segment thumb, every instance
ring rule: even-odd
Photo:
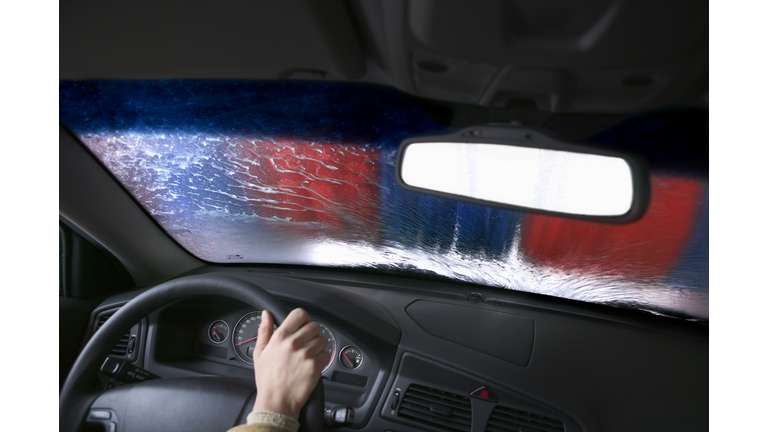
[[[273,331],[273,319],[271,315],[267,310],[263,310],[261,314],[261,321],[258,332],[258,338],[255,347],[253,356],[255,361],[258,356],[262,353],[271,339]]]

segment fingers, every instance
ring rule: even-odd
[[[279,329],[282,333],[283,332],[287,334],[292,334],[298,331],[302,327],[306,324],[311,322],[311,319],[307,313],[307,312],[300,308],[296,308],[290,312],[283,322]]]
[[[304,358],[309,361],[312,366],[312,375],[318,378],[325,366],[329,364],[331,355],[325,351],[327,340],[321,336],[318,335],[307,342],[302,348]]]
[[[320,337],[320,328],[315,322],[310,321],[306,323],[293,334],[293,338],[295,339],[295,346],[297,347],[305,345],[315,338]]]
[[[320,335],[320,328],[303,309],[298,308],[291,311],[274,335],[279,340],[288,341],[294,351],[304,351],[306,358],[311,359],[320,371],[330,360],[330,354],[324,352],[328,341]],[[263,351],[273,336],[272,331],[273,318],[265,309],[262,313],[262,318],[259,330],[259,335],[254,353],[254,358]]]
[[[296,342],[305,348],[309,357],[315,357],[325,350],[327,344],[327,340],[320,335],[320,331],[318,326],[314,325],[311,327],[317,327],[316,332],[312,331],[312,334],[302,340],[298,338]]]
[[[261,322],[259,326],[258,335],[253,356],[255,360],[263,351],[269,342],[271,338],[273,330],[273,319],[271,315],[267,310],[263,310],[261,314]]]
[[[330,361],[329,354],[322,355],[326,347],[327,341],[321,334],[320,328],[303,309],[297,308],[292,311],[286,319],[280,329],[286,328],[286,337],[291,337],[294,349],[298,350],[303,349],[308,357],[315,359],[319,356],[324,355],[321,357],[323,366]],[[288,336],[288,330],[295,330],[293,334]]]
[[[308,359],[313,361],[315,372],[319,375],[331,359],[331,354],[326,351],[327,343],[327,339],[320,334],[319,326],[313,323],[312,327],[317,327],[317,332],[314,336],[307,340],[304,346],[304,350]]]

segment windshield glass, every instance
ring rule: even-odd
[[[515,212],[404,191],[397,183],[395,161],[400,140],[414,135],[454,131],[432,121],[400,93],[383,87],[301,82],[158,81],[138,82],[61,82],[60,86],[60,119],[112,173],[171,237],[198,258],[213,263],[271,263],[416,271],[479,284],[631,308],[704,321],[708,320],[708,182],[705,173],[677,169],[689,162],[679,155],[654,154],[654,146],[666,147],[664,131],[675,125],[648,117],[637,118],[588,139],[603,144],[644,143],[633,148],[647,154],[651,168],[651,203],[646,215],[635,223],[618,225]]]

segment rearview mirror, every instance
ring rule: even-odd
[[[411,191],[430,194],[458,200],[522,211],[534,212],[610,222],[628,222],[638,219],[646,210],[649,193],[649,180],[647,167],[642,158],[627,152],[557,139],[536,130],[504,125],[487,125],[468,128],[453,134],[425,136],[406,139],[401,144],[398,162],[398,176],[401,186]]]

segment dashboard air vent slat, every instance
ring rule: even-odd
[[[116,356],[124,357],[127,353],[130,336],[130,328],[120,339],[112,350],[110,354]],[[117,309],[101,314],[98,319],[96,327],[94,333],[115,313],[117,312]]]
[[[443,391],[423,386],[412,384],[407,389],[400,404],[397,415],[406,419],[429,425],[438,429],[450,432],[469,432],[471,428],[471,404],[469,398]]]
[[[561,432],[565,431],[562,421],[549,417],[525,411],[512,408],[497,406],[492,412],[486,428],[486,432],[507,432],[524,430],[532,432]]]

